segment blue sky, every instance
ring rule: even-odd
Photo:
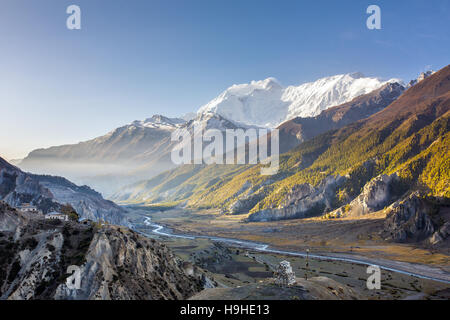
[[[101,135],[120,125],[158,113],[170,116],[176,116],[195,110],[234,83],[242,83],[274,76],[285,85],[298,84],[325,76],[358,71],[370,76],[409,80],[428,68],[438,69],[449,64],[450,40],[450,0],[374,1],[228,0],[107,0],[2,0],[0,7],[0,110],[2,117],[0,129],[0,155],[9,159],[22,157],[35,148],[81,141]],[[367,30],[366,25],[366,8],[371,4],[378,4],[382,11],[382,30]],[[72,4],[80,5],[82,13],[82,30],[66,29],[66,8]]]

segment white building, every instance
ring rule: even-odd
[[[36,206],[34,206],[29,203],[23,203],[22,205],[17,208],[20,210],[26,212],[36,213],[40,213],[40,209],[39,211]]]
[[[59,213],[57,212],[51,212],[45,215],[45,219],[60,220],[64,221],[68,221],[69,219],[68,215]]]

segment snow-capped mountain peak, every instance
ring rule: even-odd
[[[216,129],[222,131],[229,129],[238,129],[258,128],[257,126],[249,125],[244,123],[240,123],[236,121],[230,120],[224,117],[217,113],[207,111],[203,113],[200,113],[193,119],[185,124],[180,128],[185,128],[189,130],[193,129],[196,126],[200,127],[204,130],[212,129]]]
[[[250,84],[234,84],[224,92],[220,95],[224,97],[232,95],[241,95],[250,94],[258,90],[273,90],[282,89],[282,85],[278,81],[278,80],[272,77],[266,78],[268,79],[257,81],[251,81]]]
[[[395,79],[384,81],[377,78],[367,77],[358,72],[322,78],[316,81],[296,86],[283,87],[275,78],[268,78],[264,80],[231,86],[217,97],[199,109],[198,113],[212,112],[217,113],[228,119],[241,123],[269,127],[274,127],[287,120],[297,117],[308,117],[315,116],[327,108],[348,102],[356,97],[376,90],[388,82],[399,81]]]
[[[160,115],[154,115],[150,118],[148,118],[142,121],[137,120],[132,123],[131,126],[139,127],[143,127],[159,129],[173,130],[174,129],[185,123],[185,120],[177,118],[170,118]]]
[[[286,117],[286,109],[285,103],[281,100],[284,90],[283,86],[274,78],[269,78],[259,81],[253,81],[247,84],[234,85],[230,87],[217,97],[199,109],[198,114],[210,112],[219,114],[228,119],[241,123],[246,123],[251,125],[268,126],[274,122],[280,122]]]

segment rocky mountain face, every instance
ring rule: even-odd
[[[272,221],[298,218],[302,218],[320,215],[326,210],[332,208],[334,205],[336,191],[344,182],[347,178],[340,176],[334,177],[330,175],[315,187],[309,184],[303,184],[295,185],[286,196],[283,203],[275,208],[269,208],[250,214],[247,220],[251,222],[264,221]]]
[[[346,217],[358,217],[372,213],[382,209],[394,201],[398,199],[399,195],[403,190],[399,183],[399,176],[395,173],[391,175],[381,175],[374,178],[365,184],[360,194],[349,203],[327,214],[327,217],[339,218]]]
[[[0,158],[0,199],[12,206],[16,207],[26,203],[31,203],[35,205],[45,213],[58,209],[61,205],[70,204],[77,212],[81,219],[89,219],[94,221],[101,220],[107,221],[114,224],[124,225],[128,225],[128,221],[126,217],[126,211],[112,202],[104,199],[99,193],[86,186],[78,186],[64,178],[52,176],[35,175],[23,172],[23,171]]]
[[[395,202],[386,209],[387,213],[387,217],[385,221],[385,231],[383,235],[386,239],[398,242],[413,242],[424,241],[434,245],[439,245],[445,243],[448,238],[449,232],[450,218],[447,213],[450,208],[448,205],[438,204],[419,192],[416,191]]]
[[[300,143],[313,138],[327,131],[341,128],[349,124],[368,117],[380,111],[389,105],[394,101],[403,93],[405,89],[400,83],[394,82],[390,82],[380,88],[361,96],[359,96],[348,102],[341,105],[329,108],[323,111],[318,115],[314,117],[297,117],[282,124],[278,127],[280,136],[280,152],[283,153],[288,151],[299,145]]]
[[[429,238],[430,243],[433,245],[437,245],[444,246],[448,248],[449,244],[450,234],[450,221],[447,220],[444,224],[439,227],[437,231]],[[450,210],[447,206],[447,215],[450,211]]]
[[[114,226],[99,226],[91,223],[63,222],[59,220],[46,220],[41,217],[27,215],[10,207],[0,201],[0,246],[2,254],[0,258],[0,299],[20,300],[25,299],[72,299],[76,300],[95,299],[119,300],[130,299],[185,299],[203,289],[201,274],[187,273],[182,262],[164,245],[140,235],[126,228]],[[70,275],[67,270],[69,266],[79,266],[81,280],[79,289],[68,287],[66,280]]]
[[[435,73],[434,71],[430,70],[429,71],[423,72],[420,74],[418,78],[410,81],[407,87],[411,87],[422,81],[430,76]]]
[[[284,202],[280,204],[278,208],[272,208],[259,211],[250,215],[247,221],[262,221],[279,220],[293,218],[301,218],[313,216],[322,215],[326,212],[325,217],[329,218],[358,217],[363,216],[378,211],[391,204],[399,198],[402,192],[406,190],[405,187],[400,185],[398,175],[395,173],[391,175],[381,175],[374,178],[367,182],[362,189],[361,193],[348,203],[342,206],[337,209],[333,210],[338,202],[336,191],[350,181],[349,176],[330,176],[325,179],[315,187],[309,184],[302,184],[294,186],[285,198]]]

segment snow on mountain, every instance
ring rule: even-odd
[[[239,129],[258,128],[258,126],[246,124],[231,120],[217,113],[206,111],[207,112],[197,114],[196,117],[180,127],[180,128],[184,128],[188,130],[188,131],[192,131],[195,126],[201,127],[204,130],[212,129],[216,129],[222,131],[229,129]]]
[[[194,119],[195,117],[196,119],[197,113],[195,112],[189,112],[185,114],[180,117],[182,119],[186,121],[189,121]]]
[[[201,114],[207,112],[217,113],[224,117],[241,123],[245,123],[263,126],[269,126],[272,124],[281,122],[286,118],[288,109],[288,103],[283,101],[282,97],[285,89],[281,86],[277,80],[273,78],[269,78],[261,81],[253,81],[249,84],[233,85],[216,98],[199,109],[198,113]]]
[[[217,129],[223,132],[227,129],[248,128],[248,126],[239,124],[224,118],[218,114],[208,113],[198,115],[193,119],[187,122],[181,119],[164,117],[159,114],[142,121],[136,121],[115,129],[104,135],[91,140],[69,145],[55,146],[50,148],[34,150],[20,163],[20,168],[33,173],[57,175],[66,177],[78,184],[86,184],[100,191],[105,195],[111,194],[123,185],[151,177],[175,166],[171,159],[171,151],[178,142],[171,140],[171,134],[176,130],[187,129],[191,135],[196,126],[206,129]],[[188,139],[185,143],[192,143]]]
[[[170,169],[171,165],[166,157],[170,143],[171,133],[185,123],[183,119],[172,118],[156,115],[143,121],[136,121],[115,129],[102,136],[75,144],[56,146],[45,149],[38,149],[31,152],[19,165],[21,169],[38,174],[47,174],[63,176],[79,184],[86,184],[91,186],[105,194],[112,192],[115,184],[121,183],[122,179],[129,183],[129,171],[145,164],[150,165],[146,173],[150,176],[164,170]]]
[[[211,112],[217,113],[228,119],[243,123],[261,126],[274,127],[287,120],[297,117],[308,117],[315,116],[327,108],[345,103],[361,95],[366,94],[381,87],[388,82],[399,81],[395,79],[384,81],[377,78],[366,77],[360,73],[352,73],[326,77],[313,82],[295,86],[283,87],[274,77],[259,81],[253,81],[247,84],[233,85],[217,97],[199,109],[198,113]]]
[[[188,114],[183,119],[166,117],[159,115],[140,121],[135,121],[115,129],[102,136],[75,144],[58,146],[34,150],[19,164],[20,168],[30,172],[63,176],[79,184],[87,184],[106,194],[110,194],[122,184],[128,184],[137,180],[151,177],[174,166],[169,155],[177,142],[171,141],[171,134],[177,129],[187,129],[192,135],[194,126],[199,124],[205,129],[216,129],[220,130],[255,127],[275,127],[281,123],[298,116],[313,116],[328,108],[347,102],[358,96],[368,93],[382,86],[386,83],[376,78],[368,78],[360,74],[344,74],[325,78],[298,86],[283,87],[276,79],[270,78],[260,81],[254,81],[248,84],[234,85],[199,110],[196,115]]]
[[[185,120],[177,118],[170,118],[160,115],[154,115],[153,117],[145,119],[146,120],[141,121],[137,120],[132,123],[131,125],[133,126],[137,126],[151,128],[167,130],[172,130],[177,127],[178,127],[186,122]]]

